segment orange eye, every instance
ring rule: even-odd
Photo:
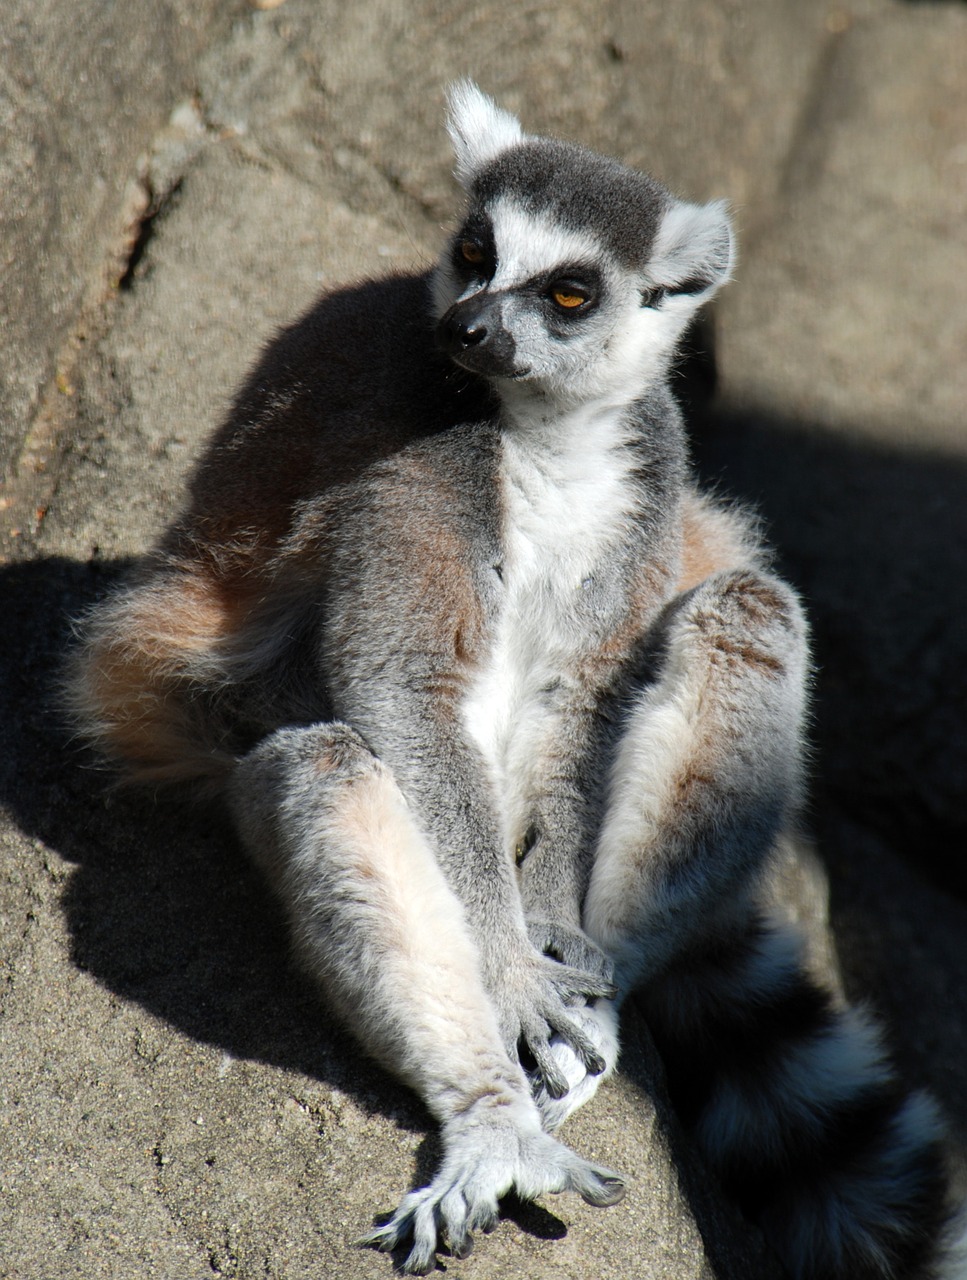
[[[587,300],[586,295],[568,290],[564,288],[557,288],[552,291],[551,296],[554,302],[559,306],[566,309],[574,309],[584,304]]]
[[[484,261],[485,255],[481,247],[473,241],[467,240],[460,243],[460,251],[461,255],[466,262],[474,265],[478,265]]]

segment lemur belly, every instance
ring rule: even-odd
[[[620,449],[620,418],[614,412],[556,426],[549,440],[522,433],[505,436],[500,475],[503,502],[501,579],[504,593],[487,656],[462,707],[466,729],[484,757],[508,851],[521,839],[529,823],[546,743],[560,726],[561,709],[579,657],[594,643],[581,608],[599,565],[618,540],[634,506],[626,459]]]

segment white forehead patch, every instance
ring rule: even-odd
[[[586,232],[579,232],[566,228],[544,216],[537,216],[524,209],[515,201],[504,198],[489,206],[497,258],[497,270],[490,287],[498,289],[513,288],[534,277],[584,262],[590,257],[600,258],[600,244]]]

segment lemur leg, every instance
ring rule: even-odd
[[[419,1274],[431,1268],[441,1234],[458,1255],[469,1251],[472,1230],[492,1223],[499,1198],[513,1188],[524,1198],[573,1189],[593,1204],[612,1204],[624,1194],[621,1178],[578,1157],[543,1131],[522,1070],[505,1052],[460,902],[451,891],[394,780],[351,729],[337,724],[276,732],[240,762],[230,787],[230,800],[240,832],[255,861],[265,870],[285,906],[300,955],[367,1050],[418,1091],[441,1125],[444,1150],[441,1168],[431,1185],[407,1196],[390,1222],[367,1240],[388,1250],[411,1236],[413,1244],[404,1269]]]
[[[779,580],[750,569],[716,573],[672,603],[656,638],[662,654],[655,682],[641,691],[631,709],[613,763],[583,916],[584,930],[614,962],[619,1002],[631,988],[661,972],[696,938],[704,937],[716,915],[730,915],[769,854],[780,825],[797,796],[807,654],[803,619],[794,594]],[[554,1037],[551,1048],[573,1087],[563,1098],[553,1099],[538,1085],[535,1096],[550,1129],[593,1094],[598,1082],[585,1074],[567,1045]],[[606,1061],[605,1079],[617,1059],[616,1010],[599,1000],[581,1010],[582,1027]]]
[[[931,1101],[900,1086],[869,1017],[836,1004],[808,974],[792,931],[765,922],[751,904],[756,873],[771,854],[785,818],[797,800],[805,660],[803,629],[795,599],[781,583],[750,570],[716,574],[680,600],[668,620],[663,668],[635,706],[615,760],[610,797],[585,908],[585,928],[615,960],[620,995],[637,985],[681,1117],[724,1184],[762,1227],[796,1280],[914,1276],[928,1258],[945,1212],[939,1124]]]
[[[599,837],[584,913],[584,928],[615,959],[619,994],[655,977],[708,930],[718,914],[729,915],[767,861],[781,827],[798,803],[807,655],[804,621],[794,593],[779,580],[750,568],[716,573],[674,602],[664,624],[663,655],[656,680],[642,691],[631,711],[612,769],[607,809]]]

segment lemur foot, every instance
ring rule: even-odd
[[[551,1096],[540,1077],[535,1077],[533,1093],[546,1132],[555,1132],[569,1115],[589,1100],[595,1093],[600,1083],[611,1075],[617,1063],[619,1050],[617,1009],[611,1001],[600,1000],[583,1007],[570,1010],[571,1014],[589,1040],[594,1044],[599,1058],[605,1062],[604,1070],[596,1075],[588,1071],[582,1058],[577,1055],[572,1047],[558,1035],[552,1036],[548,1048],[558,1070],[568,1081],[568,1091],[560,1097]]]
[[[412,1246],[402,1267],[403,1273],[423,1275],[433,1269],[437,1250],[445,1243],[456,1257],[467,1257],[472,1247],[474,1230],[488,1231],[496,1225],[499,1199],[512,1190],[528,1201],[548,1192],[575,1191],[588,1203],[604,1207],[618,1202],[625,1193],[624,1180],[614,1172],[588,1162],[543,1131],[536,1111],[528,1099],[517,1105],[474,1114],[478,1108],[444,1126],[445,1157],[439,1172],[430,1185],[407,1195],[391,1219],[362,1238],[358,1243],[389,1252],[410,1239]]]

